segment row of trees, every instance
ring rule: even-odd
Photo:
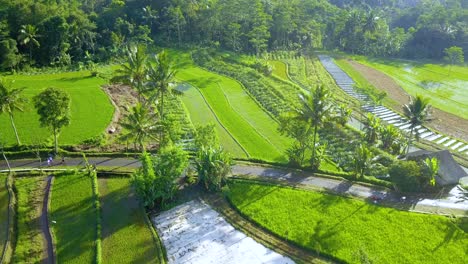
[[[260,0],[205,0],[191,1],[169,0],[154,1],[92,0],[84,1],[72,0],[56,1],[38,0],[0,0],[0,69],[14,69],[32,64],[45,65],[67,65],[71,63],[88,63],[92,61],[104,61],[120,54],[124,47],[131,43],[143,42],[149,44],[154,41],[180,45],[187,43],[218,46],[235,51],[258,53],[268,50],[284,49],[293,50],[312,48],[342,49],[349,52],[369,55],[414,57],[442,59],[446,48],[457,46],[464,50],[468,50],[468,21],[463,0],[441,1],[421,1],[407,9],[395,4],[386,4],[369,6],[358,4],[354,1],[346,5],[334,2],[315,0],[266,1]]]

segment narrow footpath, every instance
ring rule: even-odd
[[[282,181],[292,186],[305,187],[327,191],[341,195],[348,195],[404,210],[436,214],[441,214],[461,216],[468,216],[468,194],[458,186],[439,194],[435,197],[408,196],[383,188],[366,186],[343,179],[341,180],[314,176],[313,173],[284,168],[272,167],[268,167],[260,165],[240,163],[232,167],[232,175],[242,175],[246,177],[256,177]],[[139,168],[141,164],[137,159],[129,158],[89,158],[88,161],[92,164],[110,171],[126,168],[134,169]],[[43,169],[51,170],[56,169],[60,166],[65,166],[76,167],[83,166],[84,162],[82,158],[68,158],[63,165],[60,161],[55,161],[49,166],[42,164]],[[38,168],[40,165],[37,160],[12,160],[9,165],[15,170]],[[7,171],[6,163],[3,160],[0,164],[0,171]]]

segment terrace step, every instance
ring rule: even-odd
[[[403,121],[401,119],[397,118],[398,119],[394,119],[386,122],[390,124],[395,124],[395,123]]]
[[[434,133],[430,131],[429,131],[427,132],[426,132],[420,135],[420,138],[425,139],[433,135],[434,135]]]
[[[438,139],[443,136],[440,134],[435,134],[435,135],[426,139],[427,140],[429,141],[433,141]]]
[[[407,125],[400,126],[399,129],[406,129],[410,127],[412,125],[410,124],[405,124]]]
[[[453,139],[449,141],[444,144],[445,147],[447,147],[455,143],[456,141],[457,140]]]
[[[384,121],[388,121],[396,119],[400,119],[400,116],[398,115],[394,115],[394,116],[383,118],[381,119]]]
[[[444,137],[446,138],[443,138],[435,143],[440,144],[441,144],[450,139],[449,137]]]
[[[468,145],[465,146],[459,149],[460,152],[462,152],[466,150],[468,150]]]
[[[452,150],[456,150],[457,149],[464,144],[462,143],[464,142],[459,142],[457,143],[451,147]]]

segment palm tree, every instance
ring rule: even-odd
[[[430,115],[429,111],[431,107],[428,99],[418,95],[415,97],[410,96],[410,103],[403,106],[403,111],[405,116],[409,119],[410,127],[410,132],[408,135],[408,144],[406,153],[408,153],[410,148],[414,130],[417,126],[421,125],[429,120]]]
[[[378,118],[374,115],[368,112],[367,119],[364,123],[364,129],[366,140],[369,144],[375,144],[378,138],[378,133],[381,128],[381,126],[380,119]]]
[[[145,92],[148,96],[150,102],[156,102],[161,119],[164,121],[164,98],[169,95],[180,95],[183,93],[178,90],[174,89],[172,83],[175,77],[175,70],[173,69],[167,54],[164,50],[155,56],[155,66],[148,64],[148,76],[149,80],[146,86],[147,86]]]
[[[14,131],[18,145],[22,145],[21,144],[15,124],[13,116],[13,112],[17,110],[22,112],[24,103],[26,103],[26,98],[22,97],[21,94],[24,88],[12,88],[10,84],[12,83],[0,78],[0,113],[8,113],[12,127]]]
[[[147,58],[146,47],[142,45],[127,47],[127,63],[122,65],[121,68],[116,71],[116,75],[112,79],[113,82],[118,82],[129,85],[136,90],[139,94],[139,101],[142,102],[144,89],[144,85],[147,80]]]
[[[300,94],[300,98],[302,105],[302,109],[298,111],[298,118],[310,124],[313,129],[313,135],[312,154],[311,163],[316,164],[315,160],[316,158],[316,147],[317,131],[319,126],[322,126],[325,121],[330,118],[333,107],[330,98],[330,94],[329,90],[322,85],[320,85],[313,90],[311,94]]]
[[[148,139],[156,139],[155,135],[158,131],[159,127],[157,123],[156,116],[150,113],[149,109],[145,107],[139,102],[136,106],[132,107],[130,114],[126,116],[125,120],[119,124],[124,128],[125,132],[126,133],[120,136],[120,140],[124,141],[133,140],[136,150],[138,145],[141,151],[145,152],[145,144]]]
[[[26,25],[23,25],[20,30],[19,32],[18,39],[20,45],[27,45],[29,48],[29,60],[31,63],[32,59],[32,49],[35,47],[39,47],[40,43],[38,42],[37,37],[39,37],[39,35],[37,35],[37,28],[33,25],[28,25],[30,24]]]

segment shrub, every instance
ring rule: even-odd
[[[421,169],[419,165],[414,161],[399,161],[390,167],[389,174],[392,181],[400,191],[405,192],[417,192],[421,191]]]
[[[227,176],[231,172],[232,159],[228,153],[224,151],[221,147],[216,148],[210,147],[206,148],[202,147],[199,151],[196,158],[196,169],[198,173],[199,181],[208,191],[219,191],[224,184]]]

